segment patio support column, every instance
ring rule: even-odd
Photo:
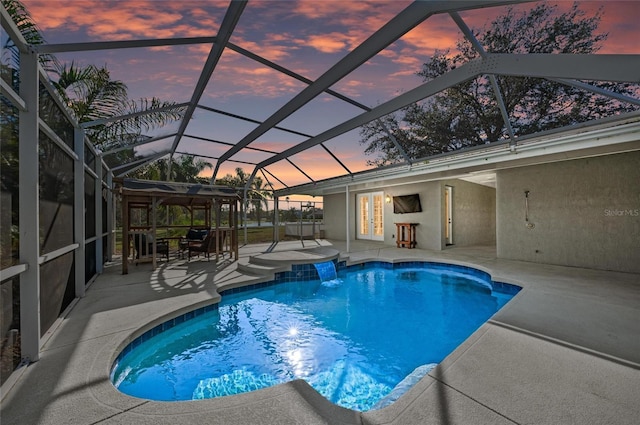
[[[274,242],[279,242],[279,227],[280,223],[279,218],[279,197],[275,197],[274,200]]]
[[[96,155],[95,162],[95,172],[98,176],[95,180],[95,233],[97,237],[96,242],[95,256],[96,266],[96,274],[102,274],[103,270],[103,232],[102,223],[103,219],[102,208],[102,194],[103,186],[102,177],[103,173],[102,166],[102,162],[100,157]]]
[[[246,184],[244,188],[244,189],[242,202],[244,231],[244,244],[247,245],[248,241],[247,216],[248,204],[248,198],[247,200],[248,192],[248,188]]]
[[[85,238],[85,202],[84,183],[85,179],[84,162],[84,131],[80,128],[74,128],[74,151],[78,157],[74,164],[74,203],[73,207],[74,215],[74,242],[78,244],[78,248],[74,251],[75,277],[75,293],[76,297],[80,298],[85,296],[85,255],[86,251]]]
[[[34,362],[39,359],[41,329],[40,324],[40,275],[39,258],[40,246],[39,223],[39,154],[38,150],[39,138],[38,112],[39,108],[39,90],[38,55],[33,52],[22,52],[20,56],[20,97],[25,101],[26,109],[19,112],[19,235],[19,255],[21,264],[26,264],[27,268],[20,276],[20,310],[21,344],[22,357]]]
[[[350,194],[349,189],[349,185],[345,185],[345,193],[346,197],[345,201],[346,209],[346,222],[345,220],[346,226],[346,252],[349,253],[350,251],[350,222],[349,215],[350,217],[349,210],[350,207],[349,202]]]
[[[129,229],[130,225],[129,220],[129,204],[127,195],[123,195],[121,203],[122,205],[122,274],[128,274],[129,248]]]
[[[230,207],[231,215],[230,222],[233,222],[233,226],[234,230],[232,233],[233,237],[233,247],[235,256],[235,260],[239,260],[239,249],[237,229],[238,229],[238,200],[234,200],[233,204],[231,209]]]
[[[155,270],[157,266],[157,259],[156,257],[157,249],[156,220],[157,205],[156,204],[157,200],[156,196],[152,196],[152,206],[151,210],[152,218],[152,233],[153,237],[152,252],[152,269]],[[148,246],[146,248],[148,251]],[[148,238],[147,241],[148,243]]]
[[[220,200],[214,198],[213,203],[216,214],[215,223],[215,240],[216,246],[215,250],[216,254],[215,259],[217,265],[220,253],[220,235],[222,204]]]
[[[111,170],[109,170],[107,176],[107,191],[108,189],[107,198],[107,261],[111,262],[113,260],[114,244],[114,235],[113,231],[114,227],[115,207],[116,203],[114,201],[114,194],[110,191],[113,187],[113,174]]]

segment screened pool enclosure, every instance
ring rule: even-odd
[[[269,2],[271,14],[265,12],[265,2],[198,2],[209,21],[182,36],[150,38],[145,34],[122,37],[34,43],[24,37],[8,11],[2,6],[1,114],[0,275],[2,302],[0,329],[3,385],[18,365],[38,361],[43,343],[65,311],[84,295],[87,287],[114,258],[118,199],[113,182],[159,160],[186,154],[214,162],[211,183],[222,177],[226,170],[239,166],[251,166],[246,185],[235,189],[240,198],[219,196],[225,203],[247,205],[247,194],[256,176],[264,180],[272,211],[278,211],[289,195],[325,196],[345,193],[339,204],[348,212],[331,215],[348,242],[356,220],[350,219],[357,196],[350,185],[357,183],[381,193],[380,180],[396,178],[403,184],[438,167],[440,179],[462,170],[471,172],[495,152],[514,156],[529,149],[563,154],[563,144],[574,136],[545,145],[526,144],[568,130],[583,134],[591,121],[632,117],[626,125],[638,129],[640,55],[618,54],[612,46],[607,54],[507,53],[487,51],[468,22],[488,8],[529,2],[472,0],[449,2],[423,1],[372,2],[369,10],[360,10],[371,24],[368,30],[345,38],[330,18],[317,18],[317,33],[304,44],[293,34],[278,34],[279,23],[290,2]],[[167,127],[126,140],[110,140],[98,150],[87,134],[92,127],[149,114],[145,111],[80,123],[59,95],[44,59],[58,54],[69,62],[89,52],[119,64],[116,53],[152,51],[167,68],[170,83],[188,81],[176,90],[186,95],[162,110],[172,110],[180,117]],[[480,133],[475,147],[452,144],[450,151],[431,154],[422,149],[413,150],[388,127],[390,114],[428,100],[442,91],[481,79],[491,87],[482,108],[490,110],[499,133],[495,141]],[[542,81],[561,86],[574,98],[588,98],[592,105],[620,105],[609,117],[597,113],[581,122],[554,122],[541,133],[505,100],[503,85],[511,77],[524,84]],[[387,61],[423,63],[430,54],[420,42],[445,22],[465,39],[474,58],[426,81],[407,80],[392,86],[402,75],[415,77],[416,68],[364,78],[364,70]],[[362,152],[358,132],[371,123],[377,124],[395,158],[376,168],[352,152],[354,146]],[[598,137],[582,142],[581,149],[601,150],[597,154],[638,150],[637,134],[626,134],[604,146]],[[174,62],[193,62],[199,73],[192,79],[173,73],[169,66]],[[299,236],[318,235],[326,229],[316,226],[313,203],[311,230],[291,228]],[[243,96],[256,96],[249,106],[233,107],[226,101]],[[286,91],[285,97],[267,105],[259,94]],[[326,62],[313,71],[305,65],[316,54]],[[331,45],[320,42],[339,38],[342,48],[329,52]],[[178,53],[201,52],[197,59],[175,58]],[[314,40],[326,56],[307,51]],[[87,17],[94,16],[91,28],[99,24],[100,14],[87,10]],[[228,87],[213,77],[233,75]],[[186,14],[189,2],[172,2]],[[624,85],[623,93],[609,90],[616,85]],[[242,237],[234,233],[235,250]],[[216,96],[229,87],[233,94]],[[238,72],[244,63],[252,72]],[[125,7],[125,2],[113,2],[112,7]],[[340,13],[340,2],[322,2],[332,4]],[[387,92],[376,91],[388,81]],[[169,2],[152,2],[158,9]],[[267,28],[279,37],[268,37]],[[263,83],[264,75],[274,78]]]

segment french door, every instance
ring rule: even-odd
[[[372,193],[357,194],[357,239],[364,239],[382,241],[384,240],[384,224],[383,220],[384,202],[384,196],[383,192],[372,192]]]

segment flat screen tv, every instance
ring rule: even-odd
[[[413,195],[394,196],[393,201],[394,213],[398,214],[411,213],[422,212],[422,210],[419,195],[417,194],[411,194]]]

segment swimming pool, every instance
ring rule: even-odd
[[[402,391],[443,359],[516,294],[520,287],[493,282],[486,273],[465,267],[414,262],[394,265],[375,262],[341,271],[338,280],[323,283],[318,280],[265,284],[239,291],[223,292],[220,304],[190,312],[149,331],[130,344],[117,359],[112,370],[112,381],[120,391],[133,396],[156,400],[187,400],[225,396],[259,389],[295,379],[303,379],[329,400],[344,407],[362,411],[381,407],[395,400]]]

